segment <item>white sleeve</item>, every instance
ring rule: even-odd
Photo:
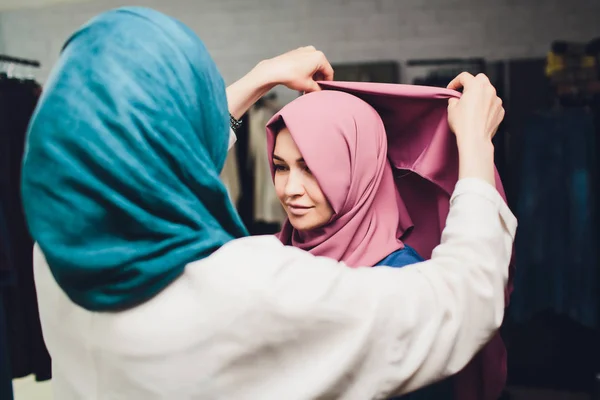
[[[233,147],[237,140],[237,137],[235,133],[231,127],[229,130],[229,135],[228,150],[229,150]]]
[[[442,240],[429,261],[400,268],[352,268],[328,258],[314,256],[296,248],[284,246],[273,236],[243,238],[231,241],[208,257],[188,265],[182,275],[154,298],[134,308],[114,313],[92,313],[74,305],[57,285],[37,245],[34,260],[37,291],[44,337],[54,361],[60,364],[53,375],[54,388],[60,399],[80,399],[91,393],[114,393],[130,398],[159,399],[183,398],[190,399],[383,399],[419,388],[460,371],[501,325],[504,308],[504,288],[517,222],[496,190],[483,181],[461,179],[455,190]],[[97,381],[105,382],[99,390]]]
[[[261,267],[247,264],[251,257],[265,251],[251,238],[233,242],[229,252],[223,248],[222,254],[236,252],[239,264],[226,273],[237,271],[227,285],[238,286],[234,292],[243,293],[249,284],[256,299],[244,305],[250,321],[237,326],[251,326],[252,345],[241,353],[253,359],[251,371],[233,368],[229,370],[231,381],[250,390],[254,382],[244,380],[244,376],[262,376],[270,385],[269,393],[280,393],[284,398],[291,389],[301,398],[383,399],[390,395],[412,391],[459,372],[500,327],[504,312],[504,292],[517,221],[498,193],[491,185],[476,179],[463,179],[456,186],[441,243],[433,252],[431,260],[399,269],[387,267],[353,269],[327,258],[313,256],[296,248],[277,246],[270,247]]]

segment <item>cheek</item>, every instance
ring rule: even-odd
[[[285,186],[286,182],[285,177],[280,174],[276,174],[274,180],[274,184],[276,195],[280,200],[283,200],[284,195],[285,191]]]
[[[314,203],[317,209],[322,216],[329,218],[333,213],[332,209],[325,195],[318,184],[314,177],[307,186],[307,192]]]

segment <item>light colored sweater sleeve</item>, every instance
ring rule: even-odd
[[[441,244],[434,250],[431,260],[400,269],[383,267],[352,269],[330,259],[312,256],[295,248],[269,245],[268,257],[256,268],[255,259],[247,273],[237,268],[237,277],[244,275],[244,286],[251,286],[260,300],[246,302],[252,320],[262,322],[252,325],[253,342],[243,350],[256,360],[252,377],[263,376],[270,385],[268,398],[332,398],[357,399],[386,398],[390,395],[409,392],[460,371],[502,324],[504,309],[504,291],[517,221],[496,190],[484,181],[466,178],[458,183],[451,200],[451,207]],[[237,263],[266,251],[255,237],[233,242],[221,250],[223,255],[235,252],[240,258]],[[247,388],[254,387],[243,368],[228,370],[235,385]],[[289,397],[290,390],[299,395]],[[260,391],[252,393],[260,398]]]
[[[231,149],[235,144],[237,140],[237,137],[235,133],[231,127],[229,130],[229,131],[228,150],[232,150]]]
[[[53,376],[55,397],[66,400],[107,396],[136,399],[238,399],[243,400],[380,399],[417,389],[460,371],[501,325],[504,309],[504,289],[517,221],[495,189],[481,180],[461,180],[456,187],[441,244],[434,251],[431,260],[401,268],[350,268],[339,262],[285,246],[272,236],[254,237],[233,240],[208,257],[187,265],[184,274],[151,300],[132,309],[114,313],[93,313],[74,305],[58,287],[38,246],[34,253],[35,276],[44,338],[56,367]]]

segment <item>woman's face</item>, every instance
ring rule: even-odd
[[[284,127],[277,135],[273,155],[273,161],[275,173],[274,181],[276,193],[288,216],[290,222],[296,230],[310,230],[324,225],[329,222],[333,214],[333,210],[322,191],[317,181],[306,164],[288,129]]]

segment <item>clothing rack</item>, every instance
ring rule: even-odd
[[[475,65],[483,68],[485,65],[485,59],[481,58],[442,58],[438,59],[418,59],[408,60],[406,64],[410,67],[425,66],[425,67],[432,66],[466,65],[468,64]]]
[[[38,68],[42,65],[39,61],[21,58],[14,57],[0,54],[0,62],[4,62],[9,63],[16,64],[33,67]]]
[[[419,67],[423,69],[422,75],[413,79],[413,84],[431,86],[446,87],[449,82],[457,75],[461,72],[466,71],[474,75],[487,72],[487,65],[485,59],[481,58],[439,58],[435,59],[414,59],[405,61],[408,68],[413,67]]]

